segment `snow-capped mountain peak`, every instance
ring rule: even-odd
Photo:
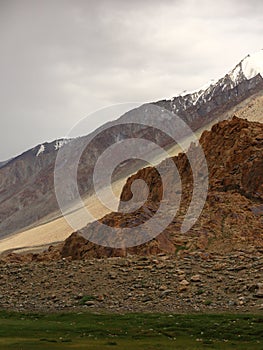
[[[263,49],[253,54],[247,56],[241,63],[243,73],[247,79],[250,79],[254,77],[259,74],[263,77]]]
[[[185,91],[171,99],[158,101],[156,104],[178,115],[190,124],[194,123],[195,128],[200,127],[213,119],[216,114],[228,109],[232,106],[234,106],[250,96],[258,92],[263,90],[263,50],[247,56],[242,60],[231,70],[221,78],[216,80],[210,81],[205,85],[198,89],[190,92]]]
[[[228,73],[229,76],[235,85],[239,83],[244,79],[249,80],[255,77],[259,74],[263,77],[263,50],[261,50],[257,52],[246,56],[233,70]]]
[[[175,100],[178,96],[179,97],[191,96],[191,103],[196,104],[200,97],[206,93],[212,90],[216,85],[220,85],[224,90],[225,85],[226,84],[222,82],[226,79],[226,77],[232,81],[232,87],[234,87],[238,84],[244,79],[249,80],[260,74],[263,79],[263,49],[255,53],[247,55],[244,59],[235,66],[225,77],[220,79],[217,81],[211,80],[200,88],[192,91],[186,91],[172,98],[171,101]]]

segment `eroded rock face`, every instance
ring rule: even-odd
[[[234,117],[231,121],[223,121],[214,126],[210,132],[204,132],[200,141],[204,151],[209,171],[209,191],[203,211],[196,223],[186,234],[182,234],[180,228],[191,199],[192,189],[192,172],[186,154],[181,154],[173,159],[181,176],[183,192],[180,209],[169,226],[157,237],[142,245],[131,248],[115,249],[103,247],[90,242],[81,236],[83,234],[92,238],[99,234],[103,240],[107,235],[107,230],[103,231],[99,223],[92,223],[79,232],[72,234],[58,250],[61,257],[76,259],[122,256],[129,254],[148,255],[153,255],[163,252],[167,254],[182,254],[187,251],[203,250],[209,252],[229,252],[239,250],[263,250],[263,224],[262,220],[263,194],[262,190],[263,170],[262,160],[263,146],[263,124],[251,122]],[[139,179],[145,180],[149,188],[149,196],[144,206],[132,213],[110,213],[99,221],[106,225],[117,228],[120,238],[123,227],[134,227],[134,234],[141,234],[139,225],[153,217],[159,206],[159,202],[162,197],[162,183],[159,175],[154,168],[146,167],[128,179],[121,195],[121,201],[129,201],[132,195],[131,186],[134,180]],[[202,173],[204,165],[201,159],[196,155],[196,168]],[[193,144],[189,151],[195,156],[196,148]],[[168,170],[167,179],[171,175]]]
[[[224,121],[214,126],[211,133],[205,132],[202,136],[200,141],[204,148],[209,167],[210,179],[211,188],[226,191],[231,188],[235,189],[247,197],[261,200],[263,199],[262,184],[262,172],[263,168],[262,155],[262,147],[263,139],[262,124],[257,123],[253,123],[234,117],[231,122]],[[211,143],[211,149],[209,146]]]

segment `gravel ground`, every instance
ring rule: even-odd
[[[155,257],[137,257],[98,259],[83,261],[75,261],[63,260],[52,262],[33,262],[24,264],[18,263],[0,264],[0,309],[22,311],[42,311],[47,312],[62,311],[87,310],[105,312],[231,312],[263,312],[263,254],[251,254],[243,252],[221,256],[217,255],[207,255],[197,252],[179,258],[163,255],[159,255]]]

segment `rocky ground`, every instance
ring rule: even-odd
[[[190,253],[178,252],[176,257],[160,254],[154,257],[144,257],[134,256],[72,261],[68,259],[54,261],[19,263],[0,263],[0,309],[23,311],[64,311],[83,310],[113,312],[257,312],[263,312],[263,257],[261,253],[239,251],[235,253],[220,255],[200,252]]]

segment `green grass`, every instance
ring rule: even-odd
[[[87,295],[85,296],[84,296],[81,298],[79,303],[81,304],[79,305],[86,305],[84,304],[88,301],[92,301],[96,299],[96,297],[92,295]]]
[[[162,350],[182,349],[186,350],[211,349],[263,350],[263,316],[257,315],[212,315],[208,314],[190,315],[146,314],[100,314],[78,313],[56,314],[25,314],[0,312],[0,349],[34,350],[59,349],[78,349],[101,350],[111,349]]]

